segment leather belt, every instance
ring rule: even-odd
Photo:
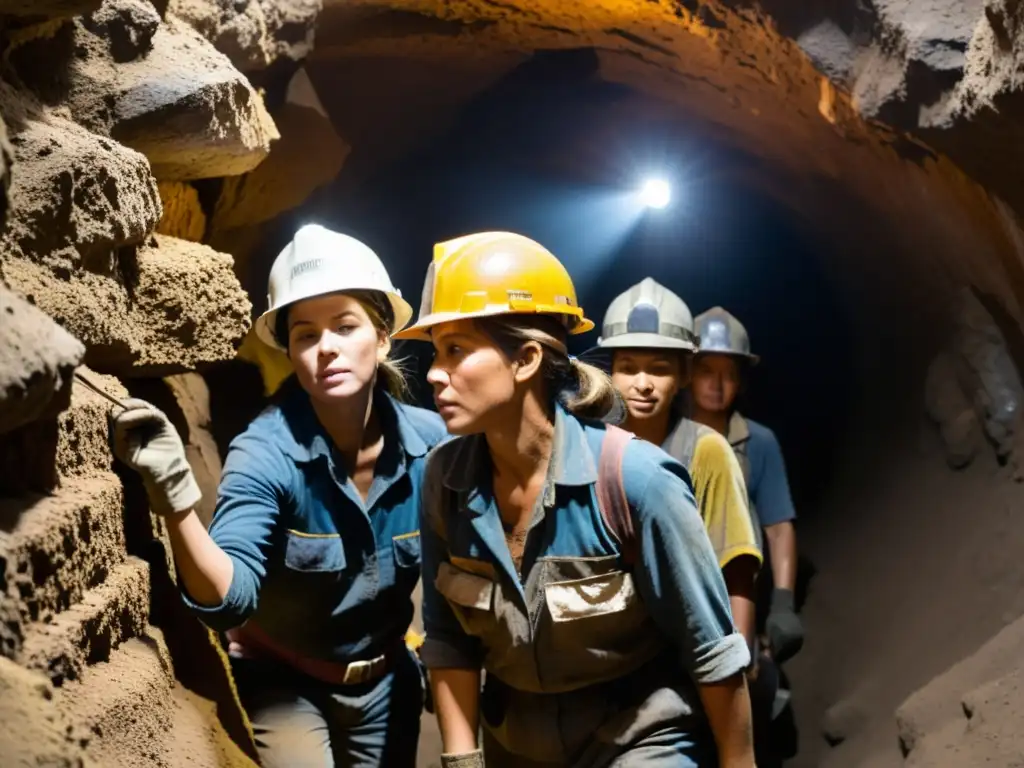
[[[287,664],[303,674],[333,685],[354,685],[363,684],[380,679],[391,669],[398,654],[405,646],[401,640],[392,648],[377,657],[349,662],[334,662],[304,656],[281,645],[250,620],[243,626],[230,630],[226,633],[230,642],[228,654],[253,659],[270,658]]]

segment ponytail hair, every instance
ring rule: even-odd
[[[569,356],[566,349],[567,330],[557,319],[543,315],[522,315],[510,314],[475,319],[475,323],[510,359],[517,357],[523,345],[531,341],[538,343],[543,351],[541,372],[552,406],[558,402],[576,417],[591,419],[607,419],[610,415],[617,421],[622,410],[621,399],[608,375],[599,368]]]

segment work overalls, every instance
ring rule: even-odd
[[[486,683],[480,706],[485,729],[485,756],[489,767],[544,765],[601,768],[605,766],[715,766],[715,745],[699,701],[697,685],[719,682],[743,671],[750,659],[743,637],[734,631],[725,587],[683,468],[657,447],[635,439],[627,446],[622,463],[623,484],[632,512],[640,555],[632,570],[625,567],[616,541],[605,526],[596,500],[597,460],[605,433],[602,425],[581,421],[560,407],[556,410],[554,442],[547,481],[538,499],[526,540],[520,578],[509,553],[496,503],[491,495],[492,469],[484,436],[461,437],[435,450],[428,465],[422,523],[425,644],[421,653],[428,668],[486,669]]]
[[[332,766],[414,766],[423,694],[420,668],[402,641],[414,613],[410,598],[420,573],[419,500],[427,450],[448,436],[438,415],[398,403],[380,389],[373,394],[385,441],[365,503],[349,480],[304,391],[291,380],[273,404],[232,442],[225,464],[210,536],[232,560],[234,571],[229,591],[221,606],[203,607],[184,597],[201,619],[214,629],[226,631],[240,697],[251,720],[263,765],[293,768]]]

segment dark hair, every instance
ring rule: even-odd
[[[608,375],[597,367],[570,357],[566,350],[567,333],[563,325],[553,318],[543,315],[519,315],[511,314],[480,318],[475,321],[480,330],[494,342],[506,356],[513,359],[518,355],[524,344],[531,341],[539,343],[543,351],[541,373],[553,406],[557,401],[573,414],[580,417],[599,419],[604,418],[616,408],[619,398]]]
[[[376,291],[351,291],[344,294],[356,299],[364,309],[374,327],[378,332],[390,335],[394,321],[394,312],[391,303],[385,295]],[[378,363],[378,378],[385,391],[397,399],[404,400],[408,398],[409,388],[402,361],[388,358]],[[287,351],[289,345],[289,331],[288,320],[290,306],[286,306],[277,313],[274,325],[274,336]]]

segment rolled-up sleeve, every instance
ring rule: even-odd
[[[444,596],[437,590],[436,581],[441,562],[449,562],[446,544],[435,528],[448,512],[443,507],[449,495],[440,481],[441,473],[440,458],[436,452],[429,458],[425,476],[420,515],[424,628],[426,637],[421,650],[421,657],[427,669],[451,668],[479,670],[482,664],[483,650],[479,639],[465,632]]]
[[[280,520],[282,504],[287,502],[286,486],[290,475],[287,460],[277,452],[269,449],[252,435],[242,435],[233,442],[225,462],[214,517],[209,529],[210,537],[231,559],[233,567],[232,581],[224,600],[217,606],[201,605],[192,600],[182,585],[182,595],[186,604],[211,628],[222,631],[241,625],[257,608],[260,590],[267,573],[267,561]]]
[[[629,478],[648,477],[639,495],[628,494],[631,499],[639,498],[641,503],[632,505],[642,566],[635,569],[634,574],[638,589],[655,621],[678,648],[683,666],[698,684],[717,683],[743,671],[751,660],[744,637],[734,629],[726,587],[714,552],[700,516],[683,468],[662,451],[652,452],[634,440],[627,452],[623,472],[629,490]],[[658,465],[652,472],[652,462]]]

